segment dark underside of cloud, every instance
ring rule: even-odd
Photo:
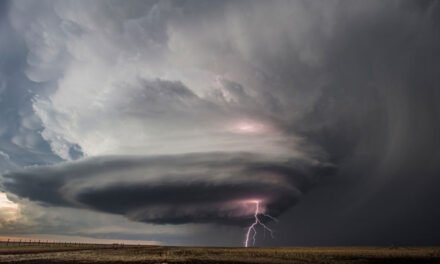
[[[293,160],[267,160],[249,153],[204,153],[172,156],[146,157],[106,157],[94,158],[52,166],[32,168],[4,175],[6,180],[4,186],[10,193],[52,206],[86,208],[109,213],[123,215],[134,221],[163,224],[202,223],[214,223],[234,225],[247,225],[255,209],[254,201],[259,200],[266,213],[277,216],[296,203],[298,199],[313,183],[318,177],[331,171],[331,167],[319,166]]]

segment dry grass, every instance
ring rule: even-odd
[[[440,248],[375,248],[369,247],[349,248],[345,247],[335,248],[252,248],[248,249],[240,248],[203,248],[181,247],[141,246],[128,246],[116,248],[108,245],[72,245],[64,246],[31,245],[19,247],[0,247],[0,263],[128,263],[257,263],[327,263],[331,264],[342,263],[440,263]]]

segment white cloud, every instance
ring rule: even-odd
[[[17,28],[24,31],[30,52],[28,74],[29,78],[35,81],[56,81],[56,88],[34,99],[34,111],[43,123],[42,136],[50,145],[53,152],[63,159],[72,159],[70,152],[73,146],[78,145],[85,156],[116,154],[175,154],[192,152],[233,151],[265,152],[280,155],[304,156],[299,146],[304,145],[305,141],[284,132],[286,122],[290,123],[304,111],[304,96],[300,100],[290,93],[280,97],[274,94],[269,100],[266,95],[281,87],[268,87],[259,74],[270,74],[272,70],[261,61],[254,61],[253,54],[260,53],[263,45],[275,45],[288,28],[287,34],[300,54],[300,63],[315,64],[319,62],[318,53],[308,51],[310,36],[306,34],[314,24],[300,15],[305,8],[298,4],[292,13],[276,5],[268,9],[268,5],[252,4],[249,13],[277,20],[268,24],[282,27],[261,31],[261,22],[241,19],[242,12],[223,7],[228,11],[224,16],[215,14],[211,22],[210,14],[197,14],[196,18],[182,16],[187,7],[160,1],[153,5],[146,3],[136,6],[144,12],[116,4],[109,5],[105,2],[73,2],[54,3],[55,13],[49,9],[41,11],[27,24],[21,23]],[[243,122],[257,123],[270,128],[258,133],[244,133],[230,127]],[[298,109],[280,114],[267,106],[277,105],[282,108],[289,106]],[[292,17],[299,23],[295,28],[281,22]],[[23,12],[28,5],[22,6],[20,2],[14,9],[16,13]],[[275,50],[286,51],[284,47],[276,45]],[[271,13],[279,13],[274,19]]]
[[[20,212],[19,208],[17,204],[9,200],[3,192],[0,192],[0,230],[8,226],[17,221],[20,216]]]

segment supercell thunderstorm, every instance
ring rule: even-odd
[[[32,204],[44,205],[44,209],[58,207],[68,210],[87,210],[92,214],[111,214],[125,217],[124,221],[167,226],[172,225],[198,224],[232,226],[231,234],[237,234],[236,230],[246,227],[244,247],[256,245],[261,231],[274,235],[268,224],[292,207],[320,175],[326,172],[326,157],[322,158],[320,150],[294,130],[294,123],[308,108],[290,110],[291,105],[302,105],[304,100],[289,91],[283,92],[284,86],[276,81],[278,76],[270,73],[272,66],[259,67],[252,61],[247,61],[247,50],[242,44],[255,42],[245,40],[218,46],[220,51],[232,49],[232,57],[217,53],[208,42],[200,41],[198,36],[217,42],[217,31],[197,29],[196,25],[203,25],[204,15],[193,21],[191,15],[179,17],[190,10],[174,3],[140,4],[139,8],[129,8],[121,2],[112,4],[96,1],[96,8],[88,8],[89,2],[76,2],[75,6],[53,1],[41,7],[41,13],[34,13],[30,6],[17,4],[11,6],[11,16],[19,16],[29,11],[28,19],[15,25],[18,32],[24,36],[29,56],[26,65],[26,77],[42,86],[29,103],[30,114],[37,124],[30,126],[28,121],[23,123],[26,128],[34,127],[52,156],[49,161],[38,163],[5,173],[1,184],[6,192]],[[217,65],[217,58],[232,59]],[[218,22],[228,30],[235,27]],[[235,238],[236,244],[241,243],[241,238]],[[248,50],[259,53],[258,48]],[[224,22],[235,20],[228,17]]]

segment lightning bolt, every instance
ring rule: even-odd
[[[255,210],[254,217],[255,221],[248,227],[246,234],[246,238],[244,244],[246,248],[249,246],[249,242],[251,234],[252,234],[252,245],[255,245],[257,232],[256,228],[258,225],[262,226],[265,231],[269,231],[270,234],[272,238],[274,238],[273,233],[273,231],[262,222],[261,223],[260,217],[262,216],[272,219],[270,220],[278,221],[277,219],[267,214],[261,213],[260,210],[260,201],[252,201],[252,203],[255,203]]]

